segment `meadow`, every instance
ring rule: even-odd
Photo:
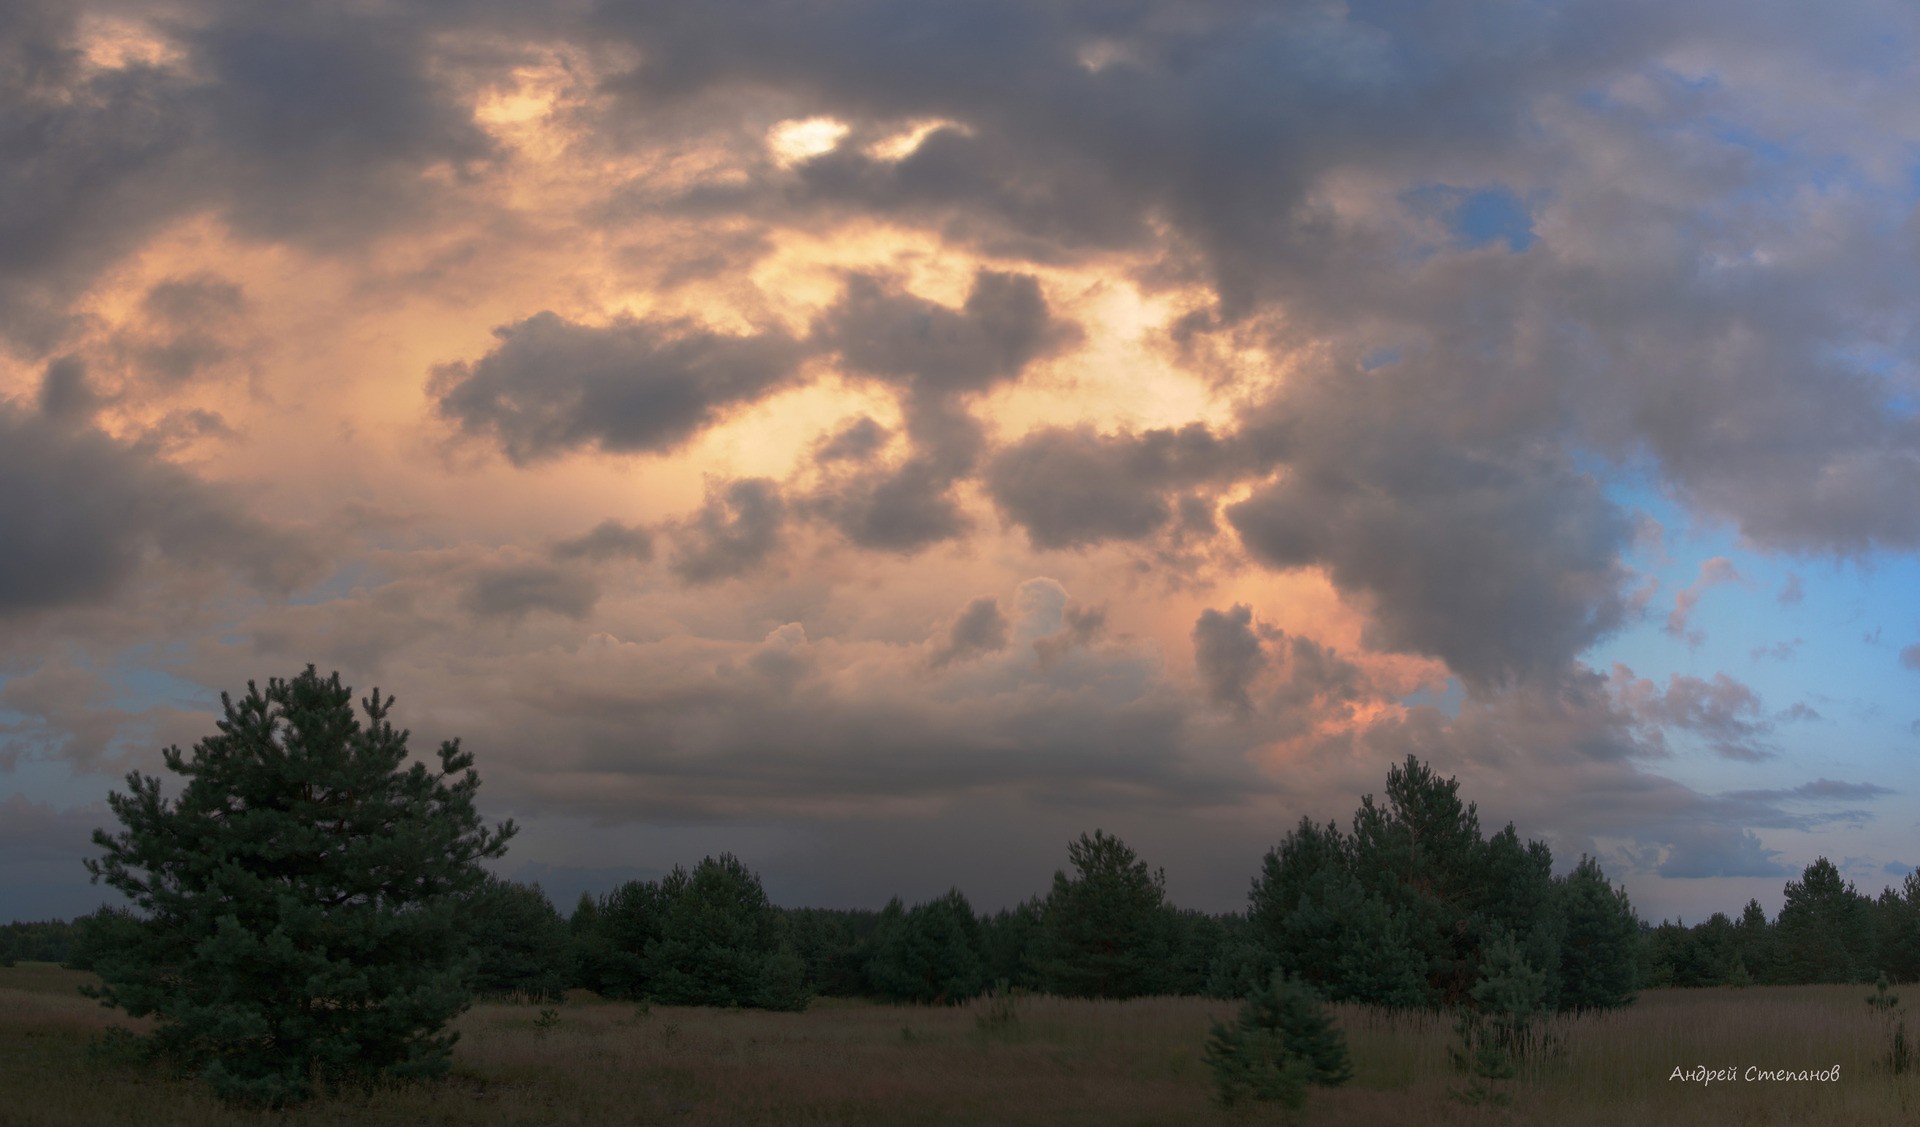
[[[1371,1127],[1383,1124],[1810,1124],[1863,1127],[1920,1121],[1920,1074],[1893,1075],[1877,1062],[1887,1046],[1885,1028],[1864,1004],[1865,986],[1815,986],[1647,991],[1628,1009],[1558,1023],[1565,1052],[1530,1066],[1513,1082],[1511,1107],[1469,1107],[1448,1095],[1462,1081],[1448,1066],[1449,1020],[1339,1006],[1356,1072],[1348,1088],[1313,1091],[1306,1109],[1291,1118],[1274,1108],[1224,1110],[1214,1106],[1202,1047],[1210,1022],[1233,1012],[1233,1003],[1192,998],[1086,1001],[1019,998],[1014,1021],[994,1023],[988,999],[958,1008],[923,1008],[821,998],[805,1013],[633,1006],[577,994],[562,1006],[481,1004],[462,1017],[454,1070],[446,1080],[324,1099],[284,1114],[227,1107],[196,1085],[88,1048],[111,1025],[138,1025],[76,993],[92,975],[24,962],[0,973],[0,1123],[28,1127],[136,1123],[158,1127],[241,1124],[506,1125],[588,1124],[781,1125],[1117,1125],[1290,1123]],[[1683,1082],[1669,1079],[1675,1067],[1841,1069],[1836,1082]]]

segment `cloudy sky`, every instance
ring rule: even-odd
[[[419,752],[455,735],[477,755],[485,811],[524,827],[504,868],[567,899],[729,848],[762,872],[777,903],[864,907],[959,887],[986,909],[1041,891],[1075,833],[1105,827],[1165,869],[1176,902],[1237,909],[1263,852],[1302,816],[1342,820],[1409,753],[1458,778],[1486,823],[1549,841],[1562,868],[1593,852],[1649,918],[1780,904],[1782,882],[1822,854],[1871,892],[1920,864],[1920,336],[1920,11],[1902,0],[1818,7],[1764,1],[714,0],[699,4],[370,0],[341,4],[23,1],[0,6],[0,919],[72,915],[102,901],[80,866],[110,789],[212,731],[220,692],[315,665],[391,694]]]

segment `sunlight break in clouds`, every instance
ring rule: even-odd
[[[768,144],[779,164],[788,166],[832,152],[849,132],[849,126],[826,116],[777,122],[768,132]]]

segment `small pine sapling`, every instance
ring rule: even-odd
[[[1901,1075],[1912,1067],[1912,1050],[1904,1026],[1904,1008],[1899,1006],[1899,997],[1889,992],[1890,980],[1883,970],[1876,980],[1876,993],[1867,997],[1865,1001],[1872,1010],[1883,1019],[1889,1034],[1889,1049],[1885,1060],[1891,1072]]]
[[[1215,1076],[1217,1099],[1228,1108],[1247,1100],[1274,1102],[1292,1110],[1304,1105],[1310,1083],[1330,1087],[1344,1084],[1353,1076],[1345,1039],[1318,995],[1305,983],[1278,972],[1247,996],[1233,1024],[1214,1023],[1205,1050],[1205,1057]]]

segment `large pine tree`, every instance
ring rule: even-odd
[[[293,1103],[310,1095],[314,1082],[444,1074],[456,1035],[442,1029],[470,1003],[473,962],[462,926],[465,905],[487,880],[480,861],[501,856],[514,830],[511,821],[487,830],[473,806],[479,779],[455,740],[440,746],[438,770],[408,760],[407,735],[386,722],[393,697],[362,699],[368,723],[361,725],[337,673],[324,681],[311,666],[292,681],[272,679],[263,694],[252,681],[239,703],[223,693],[219,733],[196,744],[190,756],[173,746],[163,752],[167,768],[187,780],[177,800],[163,799],[160,778],[130,774],[129,793],[108,799],[124,830],[93,835],[105,856],[86,862],[95,879],[119,889],[137,907],[95,957],[103,1003],[157,1019],[153,1047],[205,1077],[221,1095],[273,1104]]]
[[[1048,991],[1074,997],[1126,998],[1165,991],[1175,923],[1173,911],[1166,899],[1164,871],[1152,869],[1118,838],[1099,831],[1068,844],[1075,876],[1058,871],[1041,911],[1041,980]]]

